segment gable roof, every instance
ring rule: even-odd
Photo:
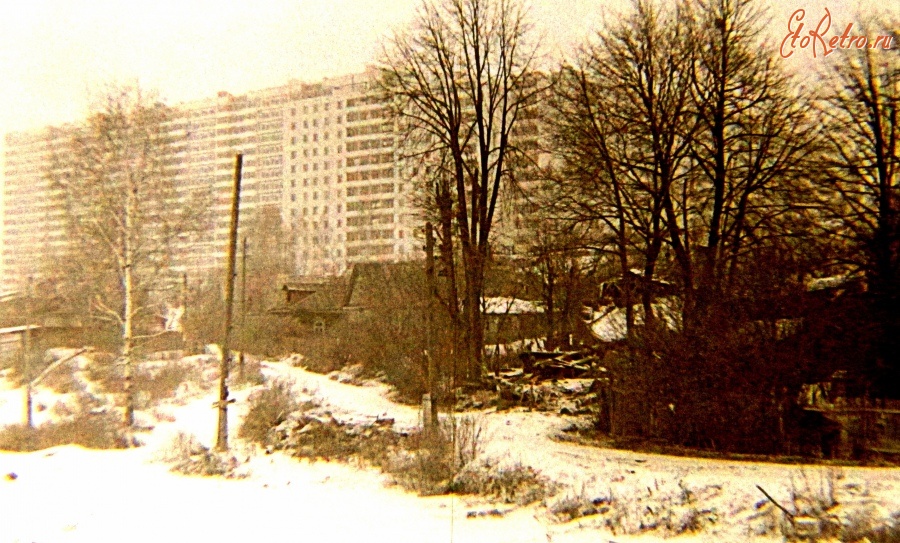
[[[396,263],[364,263],[354,264],[351,273],[349,290],[346,304],[346,308],[372,308],[389,302],[391,297],[398,298],[405,301],[409,301],[409,295],[418,296],[424,295],[424,271],[421,262],[400,262]]]
[[[350,279],[345,275],[336,277],[320,285],[317,289],[294,305],[299,310],[317,313],[340,312],[346,306],[346,302],[350,291]]]

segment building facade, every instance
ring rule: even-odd
[[[282,219],[283,236],[294,261],[294,273],[312,275],[338,274],[355,262],[396,261],[419,256],[413,236],[414,218],[410,181],[401,179],[397,162],[395,129],[375,87],[376,71],[371,71],[310,83],[297,82],[236,96],[221,91],[217,96],[175,106],[170,131],[176,142],[174,159],[176,184],[182,196],[199,191],[209,191],[210,227],[199,239],[175,248],[173,267],[194,276],[209,276],[223,270],[228,233],[235,153],[244,154],[240,222],[245,230],[253,227],[254,219],[263,209],[277,209]],[[67,246],[64,200],[46,177],[53,151],[66,146],[74,128],[66,126],[6,135],[2,262],[4,290],[19,288],[28,277],[36,274]]]

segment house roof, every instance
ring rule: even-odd
[[[808,292],[813,292],[823,290],[835,289],[850,286],[854,286],[859,283],[863,283],[863,277],[859,275],[847,274],[820,278],[813,278],[807,281],[806,288]]]
[[[350,308],[369,308],[391,302],[391,297],[400,303],[412,303],[410,296],[420,297],[424,295],[424,272],[421,262],[399,262],[397,263],[362,263],[354,265],[351,274],[351,283],[346,305]]]
[[[413,292],[420,296],[423,292],[421,282],[424,276],[421,263],[402,262],[400,263],[364,263],[354,264],[351,269],[340,276],[323,278],[297,278],[284,284],[281,290],[305,294],[302,298],[273,310],[280,313],[334,313],[346,310],[371,308],[388,303],[392,303],[391,298],[401,303],[408,303]]]
[[[43,327],[39,325],[20,325],[22,326],[17,326],[2,328],[0,328],[0,335],[4,335],[18,333],[23,332],[27,329],[32,330],[37,330]]]
[[[593,312],[590,319],[589,326],[594,337],[603,342],[614,342],[626,339],[626,309],[610,305]],[[657,299],[652,305],[653,310],[656,317],[662,319],[669,330],[674,331],[681,329],[680,301],[677,297],[666,297]],[[635,325],[642,325],[644,321],[643,305],[633,305]]]
[[[296,288],[296,290],[309,291],[308,295],[290,306],[293,310],[312,313],[322,313],[339,312],[345,307],[350,288],[350,278],[345,274],[314,285],[306,283],[303,288]]]

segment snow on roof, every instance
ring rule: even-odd
[[[17,326],[4,328],[0,328],[0,335],[16,333],[25,331],[26,329],[35,330],[42,327],[38,325],[23,325],[21,326]]]
[[[0,291],[0,301],[9,301],[22,296],[22,291],[18,290],[10,290],[8,291]]]
[[[621,341],[626,338],[626,309],[611,305],[599,309],[593,313],[590,323],[591,332],[598,339],[605,342]],[[681,319],[679,307],[680,301],[674,297],[659,298],[652,306],[655,315],[665,321],[668,329],[675,331],[679,330],[681,326]],[[642,305],[634,305],[634,325],[642,325],[644,321],[644,311]]]
[[[858,277],[845,274],[846,275],[841,275],[810,279],[807,283],[807,291],[813,291],[822,290],[839,287],[847,283],[853,282],[858,279]]]
[[[484,314],[498,315],[531,314],[543,313],[543,308],[539,302],[529,301],[511,297],[488,297],[483,299]]]

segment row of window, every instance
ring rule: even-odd
[[[306,105],[303,106],[302,111],[303,114],[315,113],[319,112],[319,104],[313,104],[312,106]],[[331,102],[325,102],[323,106],[324,111],[329,111],[331,106]],[[342,102],[340,101],[335,102],[336,109],[342,109]],[[297,112],[297,108],[291,108],[291,116],[296,116]]]
[[[348,202],[346,208],[347,212],[357,212],[392,208],[394,205],[394,201],[393,197],[388,199],[382,199],[363,201]]]
[[[378,164],[391,163],[395,162],[393,153],[381,153],[379,154],[373,154],[355,157],[346,158],[346,166],[350,167],[372,165]]]
[[[323,191],[322,195],[322,199],[327,201],[331,199],[331,193],[328,191]],[[312,200],[319,200],[319,192],[315,190],[312,194]],[[290,194],[290,202],[297,202],[297,194]],[[303,200],[308,202],[309,198],[309,193],[303,193]],[[338,205],[337,211],[340,212],[340,205]],[[327,206],[324,211],[327,213]]]
[[[348,108],[358,107],[366,105],[380,104],[385,102],[386,100],[383,96],[375,94],[356,98],[348,99],[346,103]]]
[[[347,248],[347,257],[377,256],[389,254],[393,252],[393,248],[392,245],[384,245],[380,244],[378,245],[371,245],[352,247]]]
[[[325,161],[321,163],[323,170],[330,170],[332,166],[332,161]],[[310,171],[310,164],[305,162],[302,166],[302,171],[306,172]],[[312,162],[312,171],[318,171],[320,162]],[[297,165],[291,165],[290,173],[297,173]],[[336,160],[335,167],[337,168],[341,167],[341,160]]]
[[[381,108],[377,109],[365,110],[352,112],[347,114],[347,123],[356,122],[374,119],[380,119],[389,118],[390,114],[390,110],[387,108]]]
[[[346,193],[348,197],[372,195],[373,194],[381,194],[394,192],[394,185],[391,183],[379,183],[379,184],[350,187],[347,188]]]
[[[387,229],[383,230],[367,230],[347,232],[346,239],[347,242],[365,241],[371,240],[390,239],[394,237],[393,229]]]
[[[330,183],[330,176],[324,176],[322,180],[323,184],[326,185]],[[290,184],[291,188],[297,188],[297,183],[296,179],[291,179]],[[319,179],[318,177],[312,177],[312,186],[317,186]],[[310,185],[309,178],[303,178],[303,186],[305,187]],[[339,183],[341,179],[341,176],[340,175],[336,176]]]
[[[378,169],[347,172],[346,179],[349,182],[390,178],[394,177],[394,171],[393,167]]]
[[[361,140],[349,142],[346,147],[347,151],[350,152],[361,150],[376,149],[389,147],[393,146],[394,142],[393,138],[380,138],[376,139]]]
[[[348,227],[361,227],[382,224],[392,224],[394,221],[394,214],[370,214],[368,215],[352,216],[347,218],[346,222]]]
[[[393,125],[389,123],[382,124],[372,124],[346,128],[346,137],[353,137],[365,135],[388,133],[393,133]]]

